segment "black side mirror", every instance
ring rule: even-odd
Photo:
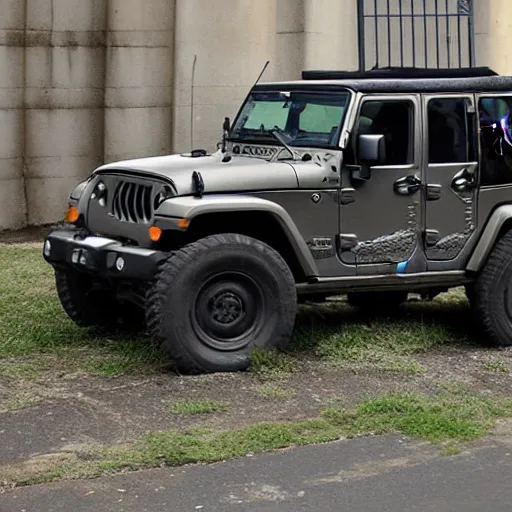
[[[228,117],[226,117],[223,124],[223,131],[225,132],[229,132],[230,130],[230,118]]]
[[[371,166],[380,165],[385,162],[385,154],[384,135],[363,134],[358,137],[358,155],[359,167],[352,174],[352,178],[359,181],[368,181],[371,177]]]
[[[379,135],[365,134],[359,136],[358,143],[358,159],[361,164],[371,166],[384,164],[386,156],[384,135]]]

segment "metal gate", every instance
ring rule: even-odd
[[[376,67],[398,66],[403,67],[448,68],[473,67],[475,63],[474,30],[472,0],[358,0],[359,32],[359,64],[361,72]]]

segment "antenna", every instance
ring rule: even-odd
[[[221,148],[220,148],[222,153],[226,153],[226,146],[231,126],[230,120],[229,118],[225,118],[223,126],[223,135],[222,139]],[[243,103],[244,104],[247,102],[251,94],[255,87],[259,82],[264,73],[269,65],[270,61],[267,61],[264,66],[256,81],[248,93]],[[222,161],[226,163],[231,160],[231,156],[225,156]]]
[[[197,55],[194,55],[192,70],[191,85],[191,120],[190,124],[191,134],[191,151],[194,147],[194,97],[195,75],[196,65],[197,59]]]
[[[261,72],[253,86],[251,88],[245,99],[244,103],[246,102],[256,86],[260,81],[267,68],[270,63],[270,61],[267,61],[264,66]]]

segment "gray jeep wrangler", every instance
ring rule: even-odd
[[[66,314],[79,325],[109,328],[145,326],[150,336],[167,350],[180,371],[190,373],[243,370],[248,366],[254,348],[283,348],[292,335],[298,302],[346,294],[351,303],[368,309],[397,307],[412,292],[432,297],[453,287],[465,286],[469,299],[489,341],[512,346],[512,77],[502,77],[487,68],[432,70],[386,68],[362,73],[307,71],[299,82],[255,84],[232,124],[225,119],[223,140],[214,154],[199,149],[190,153],[118,162],[102,166],[71,193],[66,229],[52,232],[44,242],[44,257],[55,269],[57,291]]]

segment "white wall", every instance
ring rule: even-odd
[[[174,6],[171,0],[109,0],[108,13],[108,27],[106,57],[105,96],[105,117],[104,154],[107,162],[141,156],[160,155],[171,152],[173,50]]]
[[[28,0],[26,16],[25,123],[25,164],[27,215],[29,224],[49,223],[63,217],[66,205],[63,200],[76,183],[84,179],[102,159],[104,82],[104,38],[106,6],[104,0]]]
[[[176,20],[174,96],[175,110],[173,138],[176,152],[191,150],[190,118],[192,65],[197,54],[194,96],[194,121],[195,125],[193,147],[198,148],[212,149],[222,136],[222,123],[225,116],[233,116],[267,60],[273,60],[275,49],[276,0],[224,0],[217,2],[202,0],[176,0]],[[268,69],[265,79],[272,76],[273,70]]]
[[[23,108],[24,100],[24,34],[25,16],[23,3],[18,0],[0,0],[0,70],[0,212],[0,229],[10,227],[15,228],[24,226],[26,220],[25,213],[24,174],[24,112]]]

